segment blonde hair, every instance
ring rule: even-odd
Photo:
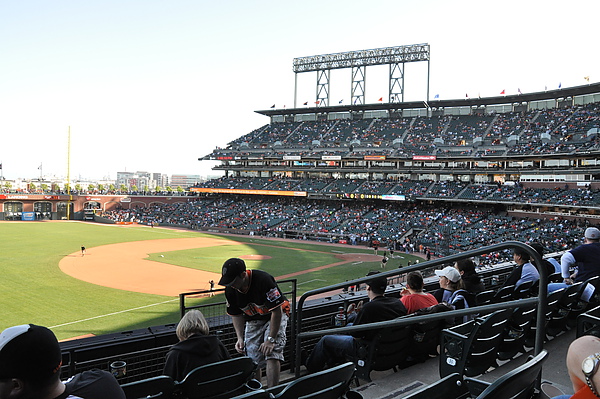
[[[209,335],[209,327],[207,322],[205,318],[202,313],[198,310],[194,309],[186,313],[180,321],[176,329],[176,334],[179,340],[181,341],[185,340],[191,336],[195,334]]]

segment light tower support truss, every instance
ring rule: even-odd
[[[404,64],[410,62],[428,61],[427,86],[427,101],[429,97],[430,45],[422,44],[408,45],[375,49],[295,58],[293,62],[293,70],[296,74],[306,72],[318,72],[316,104],[322,105],[325,92],[327,96],[327,105],[329,101],[329,71],[335,69],[352,68],[352,103],[364,103],[366,66],[390,65],[388,99],[390,103],[404,101]],[[294,95],[294,106],[296,106],[297,96],[297,86]],[[326,78],[323,78],[323,71],[327,71]]]
[[[352,67],[352,76],[351,99],[351,104],[354,105],[360,104],[363,105],[365,104],[365,95],[366,73],[366,67],[362,66]]]

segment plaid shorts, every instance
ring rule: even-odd
[[[260,352],[259,348],[269,335],[270,327],[270,320],[255,320],[247,321],[245,325],[245,344],[246,354],[257,363],[259,368],[265,368],[267,359],[276,359],[282,361],[284,360],[283,352],[286,342],[286,331],[288,319],[287,315],[283,314],[278,334],[275,338],[275,345],[272,353],[266,357]]]

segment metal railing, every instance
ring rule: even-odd
[[[333,328],[316,331],[301,332],[303,319],[303,310],[305,302],[308,298],[328,292],[342,289],[350,285],[363,284],[371,280],[372,276],[365,277],[309,291],[303,294],[298,301],[296,328],[296,354],[300,353],[303,339],[314,338],[329,334],[351,333],[413,324],[417,323],[443,319],[450,317],[467,315],[486,312],[492,312],[500,309],[516,307],[531,304],[537,304],[537,327],[535,337],[534,354],[537,355],[543,349],[544,335],[544,326],[547,303],[547,289],[548,273],[544,267],[539,267],[540,279],[538,298],[532,298],[474,307],[466,309],[419,316],[411,316],[393,320],[354,326],[348,326],[340,328]],[[393,278],[412,271],[417,271],[450,263],[466,258],[499,251],[518,248],[523,250],[530,255],[536,265],[542,265],[542,258],[537,251],[528,245],[517,241],[510,241],[504,243],[496,244],[473,250],[393,270],[382,272],[377,277]],[[300,377],[301,356],[295,356],[295,371],[296,377]]]

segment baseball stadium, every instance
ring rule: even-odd
[[[578,246],[600,222],[600,83],[513,95],[447,100],[429,98],[429,76],[425,82],[427,99],[404,102],[404,66],[408,63],[431,63],[428,43],[293,59],[294,74],[317,73],[315,106],[258,110],[269,122],[198,159],[221,162],[215,168],[225,176],[190,187],[178,195],[101,192],[67,192],[27,193],[4,190],[0,196],[0,251],[3,267],[0,330],[28,322],[49,327],[60,340],[64,377],[95,368],[110,371],[115,362],[125,362],[128,371],[117,376],[128,398],[156,397],[221,398],[475,398],[543,397],[543,386],[571,392],[570,378],[563,370],[569,343],[582,336],[600,334],[600,275],[549,293],[546,286],[564,281],[559,270],[549,271],[540,266]],[[219,369],[216,375],[195,382],[195,389],[163,375],[166,354],[177,341],[176,325],[187,311],[198,308],[206,318],[212,335],[216,335],[233,358],[237,358],[236,335],[220,281],[224,262],[230,258],[243,259],[248,269],[268,272],[291,304],[280,387],[252,386],[253,371]],[[484,289],[475,295],[471,306],[419,313],[368,324],[344,325],[340,320],[369,299],[373,270],[387,279],[386,297],[400,298],[410,272],[422,273],[425,293],[440,289],[439,271],[463,259],[472,259]],[[309,374],[303,360],[323,336],[371,331],[371,339],[356,340],[356,353],[341,365]],[[373,104],[365,103],[365,76],[367,67],[389,65],[387,98]],[[352,69],[352,105],[330,105],[329,71],[344,68]],[[508,285],[520,250],[538,267],[538,280],[518,285]]]

